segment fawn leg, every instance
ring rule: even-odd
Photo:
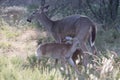
[[[69,58],[68,60],[67,58],[68,63],[74,68],[78,75],[80,74],[80,73],[76,65],[72,59],[73,58]]]

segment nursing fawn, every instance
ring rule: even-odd
[[[77,67],[72,58],[73,54],[77,49],[78,45],[78,41],[76,41],[76,43],[72,45],[71,44],[57,43],[47,43],[39,45],[36,51],[36,55],[39,62],[40,63],[41,58],[45,57],[50,58],[61,60],[61,62],[65,67],[66,62],[67,62],[74,68],[78,75],[79,74],[80,74]]]

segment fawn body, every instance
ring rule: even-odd
[[[77,43],[78,45],[77,41],[76,44],[72,45],[71,44],[57,43],[47,43],[39,45],[36,51],[37,58],[39,61],[40,63],[40,59],[44,57],[57,59],[60,60],[61,60],[62,64],[65,65],[66,63],[66,61],[73,67],[78,74],[80,74],[75,63],[74,62],[72,58],[73,54],[76,50],[77,48],[76,49],[72,47],[77,47]],[[72,52],[71,50],[72,48]]]

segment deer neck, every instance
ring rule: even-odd
[[[74,45],[72,45],[70,50],[71,54],[72,56],[73,54],[77,49],[77,44],[79,43],[76,42],[74,43],[72,44]]]
[[[73,44],[68,51],[66,57],[68,58],[72,57],[74,53],[77,49],[78,42],[77,42],[73,43]]]
[[[42,12],[39,16],[39,20],[38,18],[39,22],[40,23],[49,31],[51,31],[51,29],[53,25],[53,21],[48,18],[44,12]]]

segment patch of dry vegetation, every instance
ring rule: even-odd
[[[15,55],[19,56],[26,57],[28,56],[26,55],[33,54],[37,44],[36,42],[37,38],[37,34],[35,29],[27,28],[28,29],[23,28],[19,29],[19,28],[9,26],[8,24],[3,24],[5,25],[0,26],[0,55],[5,55],[10,57],[11,56],[17,56]]]
[[[60,68],[60,65],[56,65],[56,69],[55,67],[52,67],[53,61],[48,61],[44,59],[42,61],[41,65],[39,66],[36,64],[37,60],[35,56],[36,55],[32,55],[27,58],[28,59],[23,59],[19,57],[11,57],[1,56],[0,59],[0,80],[32,80],[40,80],[38,79],[47,80],[68,80],[70,79],[75,80],[76,77],[75,76],[74,71],[70,67],[69,65],[70,71],[70,76],[66,78],[66,76],[65,74],[61,74],[60,70],[57,68]],[[79,75],[78,79],[81,80],[113,80],[120,80],[120,57],[115,57],[112,53],[108,51],[105,56],[101,54],[100,57],[95,57],[94,55],[94,66],[93,64],[89,64],[86,75],[84,72],[84,69],[81,69],[81,75]]]
[[[30,27],[34,25],[27,24],[24,26],[20,25],[17,25],[21,27],[21,28],[14,27],[9,25],[2,19],[0,19],[0,80],[63,80],[66,76],[65,74],[61,74],[61,73],[59,70],[60,66],[59,64],[56,66],[57,68],[53,68],[53,64],[54,64],[52,60],[48,61],[44,59],[43,60],[42,64],[38,67],[34,53],[37,45],[37,40],[39,44],[40,43],[54,41],[52,40],[54,39],[46,37],[48,36],[45,31],[37,29],[34,27]],[[97,41],[96,39],[97,45],[97,47],[99,52],[99,56],[97,56],[91,55],[92,59],[90,60],[93,61],[89,64],[86,75],[84,72],[85,72],[83,66],[78,66],[82,75],[79,75],[79,80],[120,80],[120,58],[117,53],[119,53],[120,47],[119,42],[120,44],[120,35],[118,34],[113,30],[108,30],[110,31],[102,32],[98,32]],[[75,80],[75,76],[76,76],[70,66],[69,65],[70,71],[70,76],[65,79],[68,80],[69,80],[69,77],[71,80]],[[106,50],[106,49],[111,49],[107,51]],[[26,26],[30,26],[26,28],[25,26]],[[109,51],[112,50],[114,51]]]

